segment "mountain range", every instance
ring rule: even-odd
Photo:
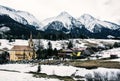
[[[35,34],[35,36],[40,32],[43,38],[51,38],[55,37],[56,39],[60,37],[67,38],[82,38],[80,37],[87,38],[107,38],[111,36],[112,37],[120,37],[120,25],[107,21],[102,21],[98,19],[97,19],[92,16],[88,14],[84,14],[79,17],[80,18],[75,18],[68,13],[67,12],[63,12],[61,13],[57,16],[46,19],[42,21],[41,22],[36,19],[33,15],[27,12],[22,11],[18,11],[14,9],[3,6],[0,6],[0,30],[1,38],[3,38],[7,35],[12,35],[17,37],[18,38],[22,36],[23,34],[26,37],[28,37],[31,31]]]

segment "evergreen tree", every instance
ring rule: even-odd
[[[41,40],[40,42],[41,36],[39,32],[37,36],[38,42],[38,47],[37,45],[38,49],[36,53],[37,54],[37,58],[38,60],[43,58],[42,48],[43,48],[41,44]]]
[[[120,43],[119,42],[115,42],[113,46],[113,47],[118,48],[116,47],[120,47]]]
[[[47,54],[50,58],[51,57],[53,52],[52,47],[52,46],[51,42],[48,42],[48,45]]]
[[[9,42],[12,42],[12,35],[9,35]]]
[[[72,41],[69,41],[68,45],[68,49],[70,49],[74,46],[73,45]]]
[[[41,57],[42,53],[41,49],[38,49],[36,53],[37,55],[37,56],[38,61]]]
[[[50,41],[48,43],[48,49],[52,49],[52,45]]]
[[[58,55],[58,50],[55,48],[53,51],[53,55],[56,56]]]
[[[38,49],[42,49],[43,48],[41,42],[41,36],[39,32],[37,36],[38,42]]]
[[[1,55],[0,53],[0,64],[2,64],[8,62],[9,61],[8,57],[9,59],[9,53],[6,51],[4,51],[4,53],[3,51]]]
[[[41,57],[42,59],[46,59],[47,57],[47,49],[43,49],[41,52]]]

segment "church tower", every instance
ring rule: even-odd
[[[34,48],[34,44],[32,38],[32,32],[30,35],[30,38],[28,42],[29,46],[29,47]]]

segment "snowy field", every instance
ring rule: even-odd
[[[111,54],[112,55],[117,55],[118,57],[119,58],[108,60],[111,61],[116,61],[120,62],[120,48],[112,48],[114,49],[105,50],[98,52],[92,55],[94,56],[98,56],[97,55],[102,57],[99,58],[109,58]]]
[[[26,40],[21,40],[19,39],[14,41],[16,42],[9,42],[9,40],[4,39],[0,39],[0,44],[1,42],[0,49],[6,48],[10,49],[15,45],[28,45],[28,41]]]
[[[31,81],[61,81],[61,80],[54,78],[39,78],[33,77],[33,75],[25,72],[31,72],[29,71],[37,72],[37,69],[38,65],[30,64],[3,64],[5,65],[0,65],[0,81]],[[79,68],[71,66],[55,65],[41,65],[41,73],[46,73],[47,75],[51,75],[66,76],[70,76],[74,75],[75,76],[79,76],[86,77],[86,75],[91,74],[93,76],[95,72],[102,74],[102,76],[106,75],[109,77],[107,78],[116,77],[118,72],[119,73],[120,73],[120,69],[114,69],[102,68],[100,67],[96,69],[91,69]],[[87,47],[89,45],[93,45],[103,47],[108,44],[112,45],[116,42],[120,42],[119,40],[111,40],[95,39],[70,39],[73,43],[74,47],[78,47],[76,48],[83,47]],[[0,49],[6,48],[10,49],[15,45],[28,45],[28,40],[17,40],[14,42],[9,42],[9,41],[4,39],[0,39],[0,44],[1,42]],[[102,58],[106,58],[110,57],[111,54],[117,54],[119,58],[120,56],[120,48],[113,48],[113,49],[101,51],[96,53],[95,55],[103,56],[102,57]],[[62,40],[64,41],[58,40],[60,41],[50,41],[52,44],[53,50],[54,48],[61,49],[63,45],[64,45],[66,48],[69,41],[70,40]],[[45,49],[46,47],[47,49],[47,44],[49,41],[50,40],[45,40],[41,39],[41,43]],[[116,59],[108,60],[110,61],[119,61],[120,63],[120,58]],[[38,43],[38,40],[34,40],[35,45],[39,44]],[[18,72],[13,72],[16,71]],[[6,71],[3,71],[4,70]]]
[[[7,64],[3,65],[0,65],[0,81],[10,81],[8,80],[15,81],[60,81],[59,79],[43,78],[36,78],[32,76],[34,75],[30,74],[26,73],[26,72],[30,72],[31,71],[36,72],[37,70],[37,66],[39,65],[25,64]],[[108,74],[109,79],[111,77],[116,76],[117,73],[120,72],[120,69],[113,69],[101,68],[93,69],[89,70],[84,68],[79,68],[71,66],[55,65],[41,65],[41,73],[45,73],[49,75],[67,76],[70,76],[74,74],[76,76],[80,76],[84,77],[88,74],[94,75],[93,74],[94,72],[98,72],[102,74],[102,75],[106,75],[107,72]],[[6,70],[15,71],[19,71],[17,72],[12,72],[6,71],[2,71],[3,69]],[[113,74],[114,72],[114,76]]]
[[[20,73],[12,72],[0,71],[0,81],[61,81],[57,79],[55,79],[41,78],[37,78],[33,77],[33,75],[32,74]]]
[[[61,81],[59,79],[55,79],[41,78],[37,78],[33,77],[33,76],[34,75],[30,74],[24,72],[35,71],[37,70],[37,66],[35,66],[33,67],[32,65],[28,64],[7,64],[5,65],[0,65],[0,77],[0,81],[11,81],[9,80],[14,81]],[[7,70],[11,70],[9,71],[2,71],[1,69]],[[17,72],[10,72],[14,70],[15,71],[19,71]]]
[[[109,45],[107,44],[112,45],[116,42],[120,42],[119,40],[115,40],[107,39],[108,40],[104,39],[76,39],[62,40],[53,41],[41,39],[41,43],[45,49],[46,48],[49,46],[47,46],[49,41],[52,43],[52,48],[54,49],[55,48],[60,49],[64,46],[66,49],[70,40],[71,41],[72,41],[74,49],[75,48],[85,47],[85,48],[91,45],[92,46],[101,47],[105,47],[105,45]],[[34,40],[35,44],[39,43],[38,42],[38,40]]]
[[[84,47],[88,47],[89,45],[93,45],[103,47],[108,44],[112,45],[116,42],[120,42],[119,40],[115,40],[107,39],[108,40],[104,39],[76,39],[62,40],[53,41],[41,39],[42,40],[40,40],[43,47],[45,48],[49,47],[47,46],[49,41],[52,43],[52,48],[54,49],[55,48],[60,49],[64,46],[66,48],[67,48],[68,42],[70,41],[74,42],[73,43],[74,48]],[[6,48],[10,49],[15,45],[28,45],[28,40],[26,40],[16,39],[15,42],[9,42],[8,40],[4,39],[0,39],[0,44],[1,42],[0,49]],[[38,44],[38,40],[35,39],[33,40],[36,46]]]

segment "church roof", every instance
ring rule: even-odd
[[[14,45],[16,46],[12,47],[11,51],[16,51],[14,50],[22,51],[27,50],[28,51],[32,51],[33,49],[31,47],[22,45]]]

